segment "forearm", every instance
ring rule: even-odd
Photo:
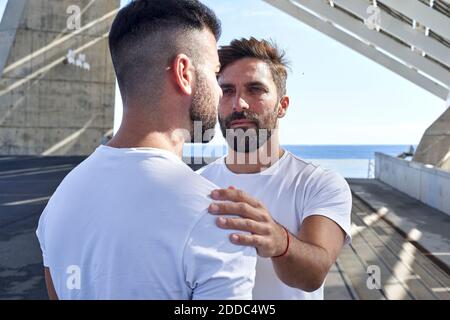
[[[272,258],[272,262],[275,270],[278,276],[286,285],[310,292],[318,289],[322,284],[331,266],[330,259],[325,249],[302,241],[293,235],[289,234],[290,239],[289,248],[287,252],[284,256],[276,258]]]
[[[44,270],[45,277],[45,281],[49,298],[51,300],[58,300],[58,297],[55,289],[53,283],[50,272],[49,268],[45,267]]]
[[[273,220],[272,216],[263,204],[247,195],[242,191],[232,188],[212,191],[211,199],[223,201],[211,204],[209,211],[214,214],[226,214],[239,215],[239,218],[230,218],[218,219],[217,223],[220,228],[245,231],[249,234],[233,233],[231,240],[234,244],[255,247],[260,257],[271,257],[277,275],[286,285],[311,292],[317,290],[322,285],[329,270],[339,254],[345,239],[345,232],[334,220],[318,214],[312,214],[304,219],[297,237],[288,232],[289,242],[288,251],[284,253],[285,248],[287,247],[286,234],[287,229]],[[282,256],[275,258],[278,254]]]

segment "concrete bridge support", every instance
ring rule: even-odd
[[[8,2],[0,28],[0,155],[86,155],[92,152],[106,134],[112,129],[115,97],[115,77],[110,57],[107,38],[111,23],[117,12],[120,4],[118,0],[15,0]]]

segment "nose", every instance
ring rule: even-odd
[[[237,95],[233,101],[233,111],[236,112],[241,112],[244,110],[245,110],[249,109],[249,105],[247,103],[242,97],[238,96]]]

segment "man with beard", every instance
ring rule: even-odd
[[[280,147],[278,133],[279,119],[285,116],[289,106],[289,99],[286,95],[287,70],[284,55],[276,46],[266,41],[252,38],[232,41],[230,45],[222,47],[219,51],[221,66],[219,81],[223,94],[219,107],[219,120],[222,131],[229,145],[228,155],[199,170],[200,174],[224,189],[214,190],[210,197],[215,200],[209,207],[210,212],[219,216],[216,222],[223,229],[235,230],[229,240],[238,245],[255,247],[258,254],[255,285],[253,292],[254,299],[323,299],[323,283],[329,270],[336,260],[343,245],[350,242],[351,192],[345,180],[339,175],[302,160]],[[236,217],[224,217],[223,214],[232,214]]]
[[[250,299],[254,282],[256,252],[254,248],[238,248],[228,241],[229,231],[217,228],[214,217],[207,212],[210,200],[207,196],[216,186],[193,172],[181,159],[183,142],[194,135],[194,121],[201,121],[203,130],[213,130],[216,120],[218,102],[221,96],[221,90],[217,83],[216,74],[220,69],[216,42],[220,34],[220,23],[211,10],[196,0],[136,0],[121,10],[113,23],[109,38],[110,49],[124,105],[123,121],[117,135],[105,146],[101,146],[66,177],[50,200],[41,217],[37,233],[43,253],[46,279],[50,297],[64,299]]]

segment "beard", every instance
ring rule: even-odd
[[[239,153],[248,153],[253,152],[265,145],[266,143],[271,137],[275,129],[276,129],[278,109],[275,105],[274,112],[264,117],[262,117],[255,113],[248,110],[245,110],[241,112],[233,112],[225,118],[219,117],[219,122],[222,133],[230,148]],[[231,129],[231,122],[236,120],[245,120],[252,121],[255,125],[256,128],[245,128]]]
[[[212,92],[205,78],[199,71],[196,71],[196,84],[194,93],[189,111],[192,124],[190,131],[191,143],[208,143],[214,138],[214,129],[217,119],[217,104],[215,107]],[[200,126],[201,123],[201,130],[202,136],[197,138],[198,133],[194,129]],[[210,134],[205,135],[206,131]]]

